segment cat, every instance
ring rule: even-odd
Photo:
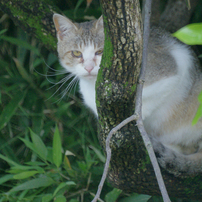
[[[191,49],[174,38],[168,33],[160,28],[151,28],[148,50],[147,66],[142,98],[142,114],[144,126],[151,139],[160,164],[169,172],[177,176],[182,175],[193,175],[202,172],[202,125],[200,120],[196,125],[192,126],[192,122],[199,105],[197,98],[202,88],[202,74],[200,70],[199,62]],[[95,100],[95,85],[104,46],[104,34],[103,21],[102,16],[97,20],[81,23],[74,23],[66,17],[58,14],[54,14],[53,19],[56,29],[58,42],[57,47],[59,59],[62,66],[69,72],[79,78],[80,91],[83,97],[84,102],[97,116],[97,112]]]

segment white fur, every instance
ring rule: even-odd
[[[190,78],[189,69],[191,68],[192,62],[192,58],[189,53],[189,51],[185,47],[178,44],[175,44],[170,51],[176,62],[178,71],[176,75],[167,78],[163,78],[160,80],[144,88],[143,89],[143,96],[142,113],[143,121],[146,117],[150,116],[155,110],[155,112],[157,116],[155,117],[162,121],[161,122],[165,120],[172,110],[172,107],[181,100],[183,100],[186,96],[186,92],[188,92],[190,84],[192,81]],[[150,123],[153,123],[152,119]]]
[[[78,50],[82,52],[84,62],[83,63],[79,63],[74,67],[72,68],[65,64],[65,61],[61,60],[62,66],[66,68],[67,71],[79,77],[80,81],[80,90],[83,97],[85,103],[89,108],[93,110],[93,111],[97,116],[97,112],[95,98],[95,85],[99,68],[99,67],[101,60],[101,55],[95,55],[96,51],[99,51],[93,47],[95,46],[89,43],[89,45],[87,46],[83,46]],[[90,66],[92,69],[90,73],[87,70]]]
[[[188,145],[197,140],[201,136],[201,132],[194,129],[191,123],[174,131],[166,131],[165,130],[163,134],[159,134],[159,129],[169,117],[173,112],[173,107],[185,99],[188,95],[187,93],[192,85],[192,79],[190,76],[190,69],[193,64],[193,60],[187,47],[175,43],[170,51],[176,62],[177,66],[177,74],[173,76],[166,78],[162,78],[161,80],[154,83],[144,88],[143,91],[142,117],[146,127],[150,133],[150,135],[158,136],[159,140],[165,145],[170,148],[176,151],[180,152],[178,147],[173,145],[181,144],[184,145]]]

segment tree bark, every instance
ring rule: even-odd
[[[99,117],[99,140],[104,150],[105,146],[105,140],[108,133],[111,129],[126,118],[133,114],[135,105],[135,97],[136,85],[140,69],[142,49],[142,40],[141,17],[138,0],[101,0],[103,10],[105,30],[105,45],[103,57],[97,83],[97,102]],[[108,177],[109,181],[116,187],[126,191],[152,195],[160,195],[156,179],[149,159],[141,137],[134,122],[132,122],[115,134],[111,142],[112,154],[111,168]],[[53,26],[52,17],[54,11],[60,12],[53,5],[46,4],[46,1],[38,0],[33,1],[27,0],[14,0],[10,1],[0,0],[0,9],[11,17],[15,23],[28,33],[33,35],[51,51],[56,53],[56,43],[55,30]],[[177,178],[163,170],[163,175],[167,189],[170,196],[185,198],[202,199],[202,176],[191,177],[183,179]]]

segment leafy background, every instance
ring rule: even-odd
[[[0,201],[23,201],[46,202],[50,201],[87,202],[92,200],[102,175],[105,158],[97,138],[96,119],[92,113],[82,104],[82,100],[78,92],[78,86],[73,86],[69,89],[66,89],[70,80],[63,85],[63,81],[68,74],[64,72],[59,63],[57,57],[52,53],[48,51],[34,38],[29,36],[19,28],[15,26],[6,14],[0,12],[0,122]],[[82,21],[97,18],[101,15],[101,9],[97,0],[91,1],[80,0],[76,1],[66,0],[60,0],[55,4],[71,19],[77,21]],[[134,193],[130,195],[112,187],[106,182],[101,195],[101,201],[112,202],[116,201],[121,202],[127,202],[162,201],[161,197],[142,195]],[[194,16],[192,22],[198,22],[202,19],[200,12],[202,7],[202,2]],[[190,200],[174,199],[171,201],[181,202],[192,201]]]

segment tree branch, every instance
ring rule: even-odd
[[[147,63],[148,47],[150,31],[150,24],[151,8],[152,0],[147,0],[145,1],[144,12],[145,16],[144,17],[144,21],[143,42],[143,47],[142,62],[142,66],[140,72],[139,83],[137,87],[135,113],[137,115],[137,119],[136,123],[144,142],[145,146],[147,149],[150,159],[152,163],[161,193],[163,198],[165,202],[170,202],[170,201],[164,182],[155,154],[149,137],[144,127],[142,117],[142,96],[143,86],[145,78]]]
[[[190,4],[191,8],[189,9],[187,5],[187,1],[185,0],[169,0],[164,11],[161,15],[160,19],[159,20],[159,26],[163,27],[164,28],[168,31],[172,33],[176,31],[182,27],[188,24],[191,16],[199,0],[192,0],[190,1],[191,5]]]
[[[10,1],[0,0],[0,8],[3,12],[7,13],[12,20],[13,20],[16,25],[20,27],[26,32],[33,35],[35,37],[48,49],[56,54],[57,54],[56,49],[56,43],[57,43],[54,25],[52,18],[54,11],[60,12],[55,6],[47,4],[46,3],[45,1],[37,0],[33,1],[27,0],[14,0]]]

